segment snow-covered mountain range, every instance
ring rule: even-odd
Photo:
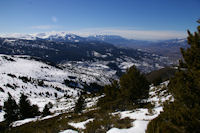
[[[11,34],[0,34],[0,37],[5,38],[16,38],[20,39],[33,40],[42,39],[54,41],[78,42],[89,41],[101,41],[113,44],[117,46],[126,47],[134,47],[139,45],[144,46],[152,45],[153,44],[164,43],[169,45],[173,45],[178,44],[184,47],[187,42],[187,39],[185,38],[174,39],[164,40],[151,41],[149,40],[143,40],[129,39],[122,37],[118,35],[90,35],[82,37],[72,33],[66,32],[57,32],[53,31],[51,32],[38,33],[26,34],[15,33]]]
[[[83,37],[73,34],[66,32],[47,32],[45,33],[23,34],[16,34],[18,33],[12,34],[8,34],[0,35],[0,37],[7,38],[13,38],[29,40],[46,40],[60,42],[82,43],[89,42],[102,42],[112,44],[115,46],[120,47],[126,47],[135,49],[139,49],[145,51],[146,51],[160,55],[169,57],[174,61],[178,60],[180,57],[180,48],[186,48],[188,47],[186,38],[177,39],[163,40],[152,41],[142,40],[129,39],[116,35],[92,35]]]
[[[86,39],[86,38],[78,36],[77,35],[66,32],[44,32],[46,33],[41,33],[25,34],[16,33],[10,34],[4,34],[0,35],[0,37],[5,38],[15,38],[29,40],[33,40],[42,39],[54,41],[61,41],[74,42],[85,41]]]

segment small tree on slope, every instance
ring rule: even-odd
[[[30,101],[29,101],[27,96],[23,94],[22,93],[20,99],[19,103],[20,115],[20,119],[31,118],[40,114],[39,110],[38,109],[37,105],[35,105],[31,106]]]
[[[135,68],[137,67],[133,66],[132,65],[127,71],[120,79],[120,89],[122,96],[125,99],[123,100],[127,100],[127,102],[137,104],[143,99],[144,99],[148,98],[149,90],[149,84],[144,75],[140,73],[140,71]]]
[[[47,103],[49,104],[46,104],[43,110],[42,115],[44,117],[48,115],[52,115],[51,114],[50,110],[53,106],[51,102]]]
[[[85,102],[83,97],[82,94],[81,94],[77,101],[75,105],[74,112],[77,113],[81,113],[85,106]]]
[[[9,92],[8,95],[9,96],[7,100],[7,101],[4,102],[4,106],[3,109],[5,112],[5,113],[4,117],[7,122],[10,123],[19,119],[19,108],[16,102],[10,94]]]

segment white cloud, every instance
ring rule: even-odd
[[[55,25],[38,25],[36,26],[32,26],[29,28],[33,29],[44,30],[51,30],[59,27]]]
[[[158,30],[134,30],[130,29],[114,28],[92,28],[88,29],[85,29],[73,31],[69,31],[75,34],[77,34],[81,36],[87,36],[96,34],[115,35],[119,35],[123,37],[131,39],[148,40],[163,40],[168,39],[181,38],[185,38],[186,36],[186,32],[184,31],[176,31]]]
[[[58,21],[56,17],[54,16],[53,17],[52,15],[51,20],[55,23]]]

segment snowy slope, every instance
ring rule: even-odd
[[[85,82],[91,83],[94,82],[99,83],[101,85],[109,84],[111,79],[117,79],[116,72],[115,70],[111,69],[107,66],[107,62],[103,62],[97,61],[98,62],[82,61],[70,61],[60,64],[60,67],[63,67],[63,69],[69,71],[75,75],[72,76],[78,77],[80,81]]]
[[[55,105],[52,109],[53,112],[66,111],[71,109],[74,105],[77,95],[80,91],[82,83],[89,85],[92,83],[96,82],[102,85],[110,83],[109,79],[112,75],[113,71],[106,73],[105,71],[103,74],[101,70],[97,71],[93,68],[94,70],[91,68],[87,70],[77,69],[77,71],[66,68],[63,70],[39,61],[32,59],[28,56],[10,56],[1,54],[0,57],[0,106],[2,106],[4,102],[8,97],[9,92],[17,102],[18,101],[21,93],[23,93],[27,95],[32,104],[37,104],[41,111],[45,105],[49,102],[53,103]],[[65,79],[74,81],[80,84],[80,87],[70,87],[65,85],[64,82]],[[3,110],[0,114],[0,121],[4,120],[3,119]],[[63,95],[66,95],[70,98],[64,98]],[[75,79],[71,79],[72,76]]]
[[[48,65],[44,63],[32,60],[29,60],[21,58],[19,58],[23,56],[15,56],[13,57],[4,55],[0,55],[0,89],[1,87],[0,96],[0,105],[2,106],[4,101],[6,100],[8,96],[7,93],[9,92],[18,102],[20,94],[21,93],[25,93],[29,98],[33,104],[38,104],[39,108],[43,108],[46,103],[50,102],[54,103],[54,102],[56,98],[55,93],[57,94],[57,97],[61,97],[66,93],[70,96],[75,97],[79,91],[78,89],[73,89],[64,85],[63,80],[68,78],[68,74],[69,76],[71,74],[66,71],[64,71]],[[28,80],[23,79],[23,78],[27,78]]]

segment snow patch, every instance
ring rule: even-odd
[[[88,119],[88,120],[77,123],[72,123],[74,122],[67,123],[70,125],[74,127],[75,128],[81,129],[85,129],[85,125],[91,121],[95,120],[92,118],[93,119]]]
[[[110,129],[107,133],[145,133],[146,127],[147,129],[148,121],[138,120],[137,120],[133,122],[133,127],[126,129],[122,129],[114,128]]]
[[[58,133],[77,133],[79,132],[69,129],[65,130]]]

